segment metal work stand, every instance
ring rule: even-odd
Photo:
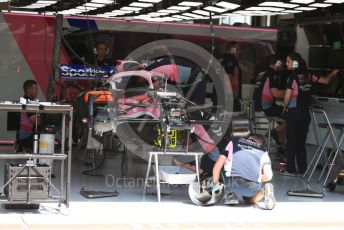
[[[19,198],[8,196],[0,196],[0,203],[13,204],[33,204],[51,202],[59,203],[59,207],[63,203],[68,209],[69,205],[71,177],[71,162],[72,140],[73,107],[69,105],[63,105],[53,104],[49,102],[45,102],[30,104],[8,103],[0,103],[0,111],[19,112],[42,113],[62,114],[62,125],[61,129],[62,133],[61,149],[61,153],[47,154],[29,153],[19,154],[15,153],[11,154],[0,154],[0,159],[26,159],[28,163],[16,166],[16,171],[8,177],[8,179],[0,189],[3,189],[15,181],[23,179],[23,182],[26,194],[24,198]],[[43,159],[60,160],[61,162],[60,177],[61,175],[60,184],[60,190],[54,186],[51,180],[50,173],[41,173],[38,166],[34,164],[37,159]],[[51,187],[58,192],[58,195],[54,197],[49,194],[43,197],[37,196],[32,197],[31,184],[32,175],[43,179],[42,185]],[[65,141],[67,132],[65,124],[66,124],[66,116],[69,116],[68,137],[68,144],[66,149]],[[65,162],[67,159],[67,176],[65,173]],[[25,178],[20,178],[23,174]]]
[[[193,155],[195,158],[195,163],[196,171],[197,181],[200,182],[199,169],[199,156],[201,156],[204,154],[201,152],[155,152],[151,151],[153,152],[149,152],[149,159],[146,173],[144,186],[144,190],[143,194],[146,195],[147,188],[148,184],[148,180],[150,172],[152,160],[152,158],[154,155],[155,171],[156,184],[158,201],[159,202],[161,201],[160,182],[161,184],[159,173],[159,168],[158,159],[159,155],[184,155],[182,156],[189,155]]]

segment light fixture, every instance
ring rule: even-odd
[[[119,14],[126,14],[131,13],[134,11],[120,10],[115,10],[111,12]]]
[[[203,9],[205,10],[210,11],[218,13],[222,13],[227,11],[227,9],[225,9],[217,7],[212,6],[208,6]]]
[[[279,2],[274,2],[268,1],[266,2],[260,3],[259,6],[271,6],[275,7],[288,8],[294,8],[300,5],[296,4],[294,4]]]
[[[308,5],[311,7],[326,8],[327,7],[332,6],[332,4],[322,3],[316,3]]]
[[[228,9],[235,9],[241,6],[237,4],[236,4],[223,1],[220,2],[215,5]]]
[[[177,13],[181,11],[176,10],[172,10],[165,9],[157,11],[159,13],[170,13],[168,14],[173,13]]]
[[[137,1],[144,2],[157,3],[161,2],[163,0],[139,0]]]
[[[83,11],[87,10],[86,11],[98,9],[95,7],[91,7],[83,6],[79,6],[74,9],[76,9],[85,10]]]
[[[204,18],[204,16],[199,15],[191,13],[184,13],[181,15],[193,18]]]
[[[185,11],[190,9],[190,7],[182,6],[172,6],[167,8],[168,9],[174,10]]]
[[[91,0],[92,3],[97,3],[108,4],[112,4],[113,2],[113,0]]]
[[[40,0],[35,3],[41,4],[45,4],[50,5],[55,4],[58,2],[56,1],[45,1],[41,0],[43,1]]]
[[[262,16],[271,15],[272,13],[268,11],[261,11],[257,10],[253,11],[242,10],[238,10],[240,11],[236,11],[232,13],[237,14],[249,16]]]
[[[209,16],[210,12],[202,10],[196,10],[192,11],[193,13],[202,15],[207,16]],[[213,15],[214,15],[214,13],[210,13]]]
[[[315,10],[318,8],[310,7],[298,7],[294,9],[296,10],[309,11]]]
[[[286,10],[281,12],[292,13],[300,13],[304,11],[298,10]]]
[[[307,4],[314,2],[316,0],[291,0],[290,2],[294,3]]]
[[[186,16],[180,15],[174,15],[171,17],[178,18],[188,20],[192,20],[192,18]]]
[[[337,4],[344,3],[344,0],[326,0],[323,2],[328,3],[332,3]]]
[[[276,12],[281,11],[286,9],[275,7],[263,7],[257,6],[259,7],[251,7],[244,9],[247,10],[258,10],[267,11]]]
[[[103,4],[91,3],[87,3],[83,5],[86,6],[100,8],[106,6]]]
[[[135,7],[139,7],[144,8],[151,7],[154,5],[150,3],[135,2],[131,3],[129,6]]]
[[[203,5],[203,3],[201,2],[194,2],[188,1],[184,1],[180,3],[177,5],[184,6],[195,7]]]
[[[147,14],[150,16],[156,17],[159,16],[164,16],[169,14],[167,13],[160,13],[156,12],[152,12]]]
[[[142,10],[142,8],[134,7],[121,7],[120,10],[131,11],[136,11],[134,12]]]

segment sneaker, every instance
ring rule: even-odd
[[[226,205],[235,205],[239,204],[239,201],[235,193],[233,192],[227,192],[227,195],[225,199],[224,200],[223,204]]]
[[[274,195],[274,189],[272,184],[270,183],[266,183],[264,187],[264,208],[267,210],[271,210],[275,207],[276,203],[276,201]]]
[[[283,171],[281,173],[282,176],[296,177],[298,177],[301,176],[297,173],[292,172],[288,172],[287,170]]]

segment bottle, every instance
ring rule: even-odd
[[[39,141],[39,137],[38,134],[34,134],[34,136],[33,141],[34,139],[33,146],[33,153],[36,153],[37,155],[38,151],[39,142],[38,144]]]

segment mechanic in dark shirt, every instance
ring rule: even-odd
[[[283,69],[283,65],[282,61],[278,59],[276,55],[272,55],[267,58],[269,66],[265,71],[258,74],[254,92],[253,99],[255,106],[255,111],[263,111],[267,117],[282,117],[283,106],[276,103],[278,99],[282,101],[284,97],[285,91],[279,88],[279,77]],[[276,140],[279,144],[283,144],[285,137],[285,127],[284,123],[280,123],[276,129],[271,133],[275,133],[274,138],[277,134]]]
[[[30,150],[33,150],[33,136],[37,126],[41,125],[41,118],[39,114],[33,113],[22,112],[20,116],[20,125],[17,134],[17,144],[21,145],[21,146]],[[24,98],[28,101],[26,102],[34,101],[38,95],[38,91],[39,89],[36,81],[32,80],[28,80],[24,82],[23,86],[24,94]]]
[[[238,43],[234,42],[229,42],[231,43],[228,43],[226,48],[226,52],[220,60],[219,60],[225,71],[230,81],[233,94],[233,111],[240,111],[241,109],[240,100],[242,96],[242,82],[241,69],[237,59],[239,52],[240,47]]]
[[[312,83],[316,82],[323,84],[328,84],[332,77],[336,76],[339,70],[334,70],[325,77],[318,77],[315,75],[311,75],[307,69],[306,63],[298,53],[292,53],[287,56],[286,63],[287,68],[290,72],[287,82],[287,87],[284,99],[284,110],[286,114],[286,137],[287,165],[287,169],[281,174],[287,176],[297,176],[300,174],[304,174],[307,168],[306,149],[305,145],[309,126],[311,118],[309,112],[309,106],[311,102],[311,95]]]

